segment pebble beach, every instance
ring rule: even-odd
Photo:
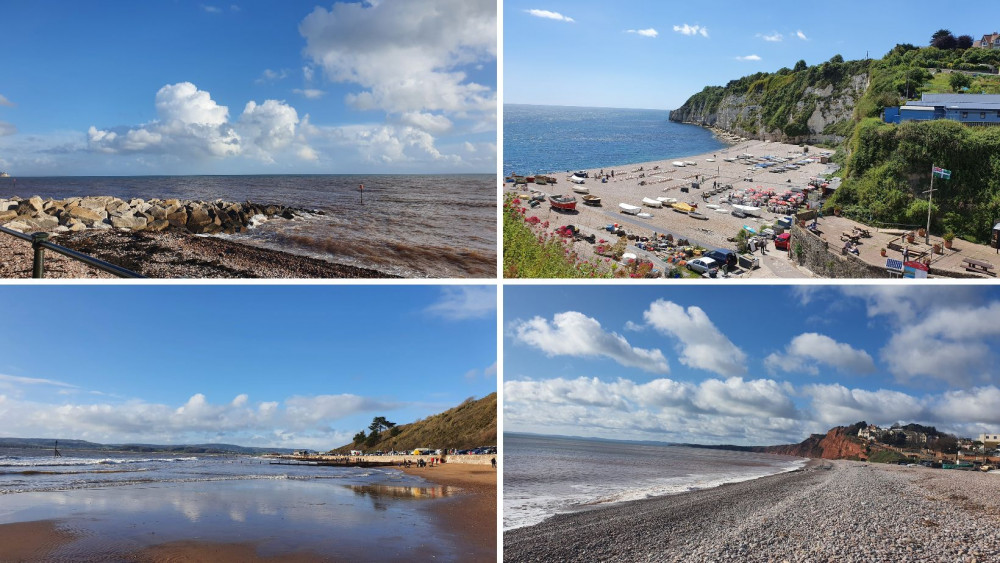
[[[876,562],[993,562],[1000,551],[1000,537],[995,533],[1000,517],[1000,474],[838,461],[814,460],[801,470],[710,489],[619,504],[555,517],[534,526],[504,532],[504,561],[605,561]]]
[[[528,184],[527,188],[551,194],[574,195],[578,201],[575,212],[552,209],[547,202],[527,210],[527,216],[535,216],[553,228],[569,224],[579,227],[584,234],[594,234],[599,238],[613,238],[603,228],[616,222],[629,232],[649,237],[654,233],[668,233],[708,249],[735,247],[730,241],[744,225],[755,227],[761,224],[770,224],[789,213],[773,213],[762,209],[760,218],[752,217],[740,218],[731,215],[732,206],[723,200],[731,193],[748,189],[772,189],[779,193],[794,187],[805,187],[810,179],[826,172],[827,165],[816,162],[778,174],[750,166],[736,155],[750,154],[756,157],[771,156],[798,160],[818,156],[822,149],[809,146],[807,154],[797,145],[760,141],[741,141],[724,149],[705,154],[612,167],[586,169],[589,175],[582,186],[576,186],[568,180],[571,173],[549,173],[558,180],[554,186]],[[810,272],[800,271],[781,253],[772,253],[761,272],[755,273],[753,277],[808,277]],[[668,208],[652,208],[643,205],[643,198],[655,199],[666,196],[696,206],[708,220],[698,220]],[[619,212],[619,202],[640,207],[653,217],[639,217]],[[601,206],[583,205],[582,194],[574,192],[574,187],[586,188],[590,194],[601,198]],[[703,199],[703,195],[713,184],[732,185],[733,189]],[[590,244],[577,242],[574,249],[581,257],[592,257]],[[529,198],[533,195],[525,188],[516,189],[512,183],[505,183],[505,190]],[[595,178],[602,173],[609,174],[613,169],[614,177],[605,182]],[[694,181],[700,182],[700,189],[689,188]],[[689,163],[682,167],[674,166],[675,161]],[[708,208],[708,204],[716,205],[721,211]],[[780,259],[785,263],[770,265]]]

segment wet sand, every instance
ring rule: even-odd
[[[453,463],[448,463],[434,467],[418,468],[404,468],[403,471],[442,485],[458,487],[468,494],[461,494],[435,504],[431,509],[445,524],[448,528],[455,530],[461,537],[465,550],[461,559],[465,561],[495,561],[497,557],[497,476],[498,470],[489,465],[480,465]]]
[[[465,506],[462,502],[450,504],[455,487],[423,484],[397,473],[382,480],[388,484],[346,485],[332,473],[331,478],[305,481],[278,479],[135,484],[103,488],[9,494],[0,496],[0,560],[1,561],[258,561],[281,562],[326,561],[495,560],[495,508],[488,540],[493,551],[486,557],[483,545],[473,545],[463,534],[450,532],[452,523],[443,517],[450,509],[438,510],[437,506]]]

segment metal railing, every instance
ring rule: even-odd
[[[44,251],[47,249],[84,263],[90,266],[123,278],[145,278],[145,276],[119,266],[56,244],[48,242],[48,233],[42,232],[26,234],[0,226],[0,233],[11,235],[31,243],[34,251],[32,278],[44,278]]]

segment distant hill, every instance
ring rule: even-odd
[[[230,444],[163,445],[149,444],[103,444],[80,440],[64,439],[58,439],[58,449],[63,452],[76,450],[130,452],[204,454],[232,454],[255,455],[266,453],[291,453],[293,449],[283,448],[270,448],[248,447]],[[0,438],[0,448],[10,448],[52,450],[57,440],[52,438]]]
[[[389,430],[380,433],[380,439],[370,444],[363,441],[344,445],[331,451],[331,453],[346,453],[353,449],[361,449],[365,451],[401,451],[424,447],[444,449],[468,449],[480,446],[492,446],[497,444],[497,394],[495,392],[478,400],[468,399],[459,406],[410,424],[396,426]]]

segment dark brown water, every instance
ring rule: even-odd
[[[496,277],[496,181],[494,175],[277,175],[273,176],[153,176],[131,177],[34,177],[0,180],[0,198],[11,196],[57,198],[110,195],[122,198],[247,201],[321,210],[327,214],[287,220],[275,220],[264,224],[246,234],[229,236],[237,241],[408,277]],[[357,189],[361,183],[365,186],[363,194]]]

